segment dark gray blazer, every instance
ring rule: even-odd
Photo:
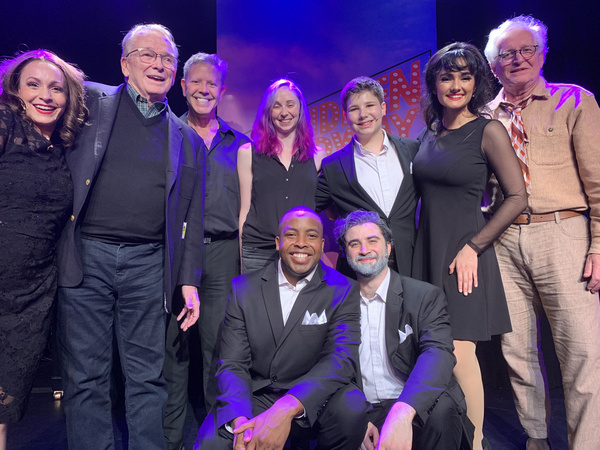
[[[277,260],[263,269],[239,276],[233,280],[224,321],[221,326],[215,379],[217,387],[217,402],[213,409],[216,413],[216,426],[220,427],[235,418],[241,416],[252,417],[252,394],[266,387],[285,390],[303,403],[310,426],[314,424],[322,407],[337,390],[352,382],[358,382],[358,350],[360,342],[360,296],[357,284],[320,262],[312,279],[303,289],[296,300],[285,326],[283,322],[278,283]],[[305,313],[321,315],[324,310],[327,323],[316,325],[304,325]]]
[[[412,255],[416,233],[415,224],[415,212],[418,199],[413,182],[412,171],[412,162],[419,148],[419,142],[415,140],[387,135],[396,150],[404,173],[404,177],[389,217],[385,215],[375,202],[362,187],[358,180],[354,160],[353,142],[327,157],[323,161],[316,194],[316,205],[317,211],[321,211],[333,203],[337,206],[340,216],[344,216],[353,211],[361,209],[377,212],[386,222],[392,231],[394,240],[395,258],[400,274],[411,276]],[[338,263],[339,268],[341,262],[344,258],[339,258]]]
[[[426,421],[438,397],[446,390],[451,390],[450,394],[458,403],[463,394],[451,374],[456,363],[446,299],[442,290],[428,283],[402,276],[392,270],[386,301],[386,318],[385,329],[387,353],[393,366],[407,376],[404,388],[398,400],[411,405],[417,412],[416,419],[422,424]],[[399,330],[406,335],[402,340]]]
[[[176,287],[184,284],[200,286],[203,243],[203,218],[205,163],[205,148],[203,142],[194,131],[182,122],[167,108],[168,122],[169,156],[166,169],[165,210],[166,225],[165,236],[165,306],[170,312],[173,293]],[[117,111],[121,91],[126,88],[125,83],[117,87],[86,82],[86,103],[89,110],[89,125],[84,126],[74,146],[66,151],[66,158],[74,185],[73,215],[63,231],[57,247],[59,274],[58,284],[62,287],[75,287],[83,281],[82,265],[80,249],[82,213],[107,148]],[[182,236],[184,222],[187,224],[184,240]]]

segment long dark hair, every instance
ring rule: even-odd
[[[437,99],[436,90],[436,80],[438,75],[442,70],[451,71],[460,71],[467,70],[474,76],[475,84],[473,95],[467,106],[469,111],[474,115],[479,116],[483,114],[486,104],[493,98],[491,82],[492,78],[491,71],[485,59],[476,47],[468,43],[457,42],[448,45],[436,52],[427,63],[424,76],[426,88],[423,92],[421,99],[421,111],[427,127],[431,131],[438,131],[443,115],[443,107]]]
[[[58,122],[56,127],[59,133],[63,146],[68,147],[74,145],[76,134],[87,120],[88,112],[84,102],[84,91],[83,82],[85,75],[81,70],[63,60],[53,53],[47,50],[34,50],[19,54],[13,58],[0,62],[0,77],[2,82],[0,90],[0,101],[10,107],[13,112],[29,123],[32,123],[27,115],[22,101],[18,93],[21,74],[26,65],[33,61],[46,61],[56,66],[64,75],[67,100],[65,112]]]

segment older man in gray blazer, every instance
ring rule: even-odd
[[[162,424],[167,392],[162,374],[164,353],[166,311],[170,309],[173,296],[183,296],[185,306],[180,315],[183,329],[191,326],[198,318],[198,287],[200,282],[203,240],[204,157],[203,144],[194,131],[174,116],[166,103],[166,95],[173,83],[177,64],[177,49],[170,31],[159,24],[135,26],[124,38],[121,65],[127,83],[117,87],[87,84],[87,101],[90,117],[76,144],[66,155],[74,184],[73,214],[58,244],[59,283],[58,328],[61,355],[69,448],[103,449],[114,447],[110,385],[114,340],[118,347],[126,386],[125,399],[130,448],[165,449]]]

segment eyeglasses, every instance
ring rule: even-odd
[[[513,61],[517,53],[520,53],[524,60],[528,60],[535,55],[538,45],[532,45],[530,46],[526,46],[518,50],[508,50],[500,53],[496,56],[501,62],[506,63]]]
[[[140,59],[143,63],[150,64],[154,62],[159,55],[163,66],[168,69],[175,69],[177,65],[177,59],[173,56],[169,54],[159,54],[152,50],[145,48],[139,48],[133,50],[126,55],[128,58],[133,52],[138,52]]]

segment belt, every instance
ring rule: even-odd
[[[547,222],[554,221],[558,219],[565,219],[583,215],[584,211],[565,210],[542,214],[533,214],[526,212],[522,213],[514,220],[513,224],[523,225],[527,225],[533,223]]]
[[[204,244],[210,244],[213,242],[222,240],[231,239],[237,238],[237,233],[235,232],[225,232],[215,235],[205,235],[204,238]]]

